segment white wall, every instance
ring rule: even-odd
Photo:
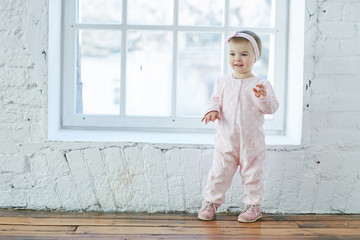
[[[195,212],[200,206],[207,173],[210,167],[213,150],[211,145],[178,145],[123,143],[56,142],[47,140],[47,106],[48,0],[1,0],[0,5],[0,187],[0,208],[52,209],[110,211],[178,211]],[[265,197],[263,207],[264,212],[310,213],[360,213],[360,32],[360,2],[356,0],[306,0],[304,102],[303,143],[300,147],[269,146],[265,170]],[[241,187],[238,174],[220,211],[232,210],[241,205]]]

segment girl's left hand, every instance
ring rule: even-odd
[[[253,88],[253,90],[255,94],[255,96],[259,98],[263,98],[266,97],[267,93],[263,84],[257,84],[256,87],[258,88]]]

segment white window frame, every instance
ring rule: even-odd
[[[120,119],[109,115],[101,119],[89,115],[83,116],[68,115],[64,119],[64,88],[68,90],[69,83],[65,83],[63,80],[67,73],[63,71],[65,54],[63,50],[66,43],[63,32],[66,25],[63,16],[65,11],[64,2],[69,0],[54,0],[49,2],[49,63],[48,134],[50,140],[115,141],[139,141],[165,143],[196,143],[213,144],[213,126],[204,126],[197,117],[195,125],[193,119],[175,119],[178,126],[170,128],[155,128],[153,124],[131,127],[116,127]],[[269,144],[299,144],[301,140],[302,110],[302,88],[296,88],[302,86],[303,46],[303,30],[304,13],[297,11],[296,7],[304,8],[303,4],[295,4],[296,0],[277,0],[274,10],[288,12],[288,7],[291,6],[293,15],[290,20],[299,19],[301,24],[292,24],[299,27],[300,33],[294,30],[287,32],[288,25],[293,23],[287,19],[275,20],[283,23],[281,27],[277,26],[270,31],[278,37],[282,36],[283,41],[276,41],[276,47],[285,57],[281,60],[275,60],[275,64],[283,66],[274,72],[274,76],[282,76],[283,84],[273,84],[278,97],[283,103],[283,113],[278,115],[282,122],[273,128],[273,131],[267,131],[267,138],[272,140]],[[301,81],[286,83],[289,74],[286,70],[288,65],[298,69],[296,79]],[[290,46],[297,47],[297,51],[293,51],[293,59],[298,59],[295,65],[288,61],[288,39],[290,39]],[[225,34],[237,29],[226,26],[229,22],[225,20],[225,28],[214,28],[208,27],[209,30],[216,30]],[[259,34],[266,33],[265,29],[255,28],[249,28]],[[126,121],[131,124],[137,119],[144,123],[144,118],[130,118]],[[74,31],[78,26],[71,24],[67,26],[69,31]],[[285,104],[286,100],[290,100],[298,105],[296,107]],[[110,120],[117,123],[111,127],[103,122]],[[224,73],[227,68],[227,57],[224,53]],[[173,125],[174,119],[168,119],[161,122]],[[179,28],[176,30],[198,30],[195,28]],[[70,120],[76,120],[79,124],[66,124]],[[294,99],[288,90],[295,94],[300,99]],[[291,128],[292,122],[296,122],[297,129]],[[68,104],[74,101],[74,97],[66,100]],[[71,95],[74,96],[75,87],[71,87]],[[154,122],[155,118],[147,118],[148,122]],[[268,129],[268,122],[265,122],[265,129]],[[179,1],[175,0],[175,7]],[[85,29],[87,24],[82,24]],[[297,120],[291,122],[288,119]],[[230,1],[226,0],[227,6]],[[192,129],[187,128],[194,125]],[[103,131],[108,129],[112,131]],[[120,26],[112,26],[117,28]]]
[[[67,91],[62,91],[63,95],[63,127],[112,128],[125,129],[130,130],[134,128],[144,130],[148,129],[158,131],[162,130],[173,131],[196,130],[194,131],[208,130],[213,128],[213,126],[205,125],[200,122],[198,117],[180,117],[176,115],[176,82],[177,76],[176,72],[177,66],[177,35],[179,31],[217,33],[222,33],[223,38],[230,32],[237,29],[229,26],[229,0],[225,0],[225,16],[224,27],[212,27],[178,26],[178,0],[174,0],[174,10],[173,25],[168,26],[150,25],[127,25],[127,0],[123,0],[122,13],[122,24],[96,24],[78,23],[76,14],[77,10],[77,1],[73,0],[64,0],[64,4],[63,39],[63,88]],[[143,117],[125,116],[126,62],[126,34],[128,30],[135,30],[135,29],[170,31],[173,33],[172,108],[171,116],[167,117]],[[120,107],[121,111],[119,115],[102,115],[76,114],[75,107],[77,86],[76,75],[76,54],[77,32],[84,29],[114,30],[121,31],[122,40],[121,47],[121,94]],[[286,53],[286,40],[287,32],[286,30],[287,14],[275,14],[278,13],[287,13],[287,0],[276,0],[273,9],[276,17],[274,27],[264,28],[249,28],[259,34],[273,34],[275,38],[275,48],[276,56],[269,56],[274,58],[274,63],[275,67],[274,78],[278,80],[275,82],[274,87],[279,99],[284,100],[285,71],[283,67],[279,67],[285,65]],[[283,106],[277,114],[265,123],[265,129],[279,131],[283,130]],[[227,54],[223,54],[223,74],[225,74],[228,68]]]

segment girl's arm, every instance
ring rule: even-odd
[[[254,89],[253,99],[261,111],[265,114],[272,114],[276,112],[279,106],[279,103],[277,99],[274,91],[269,81],[264,81],[257,85],[258,89]]]
[[[213,111],[217,111],[219,115],[220,113],[220,97],[219,82],[219,78],[215,80],[213,93],[211,97],[208,102],[206,110],[204,115],[206,115],[211,112]]]

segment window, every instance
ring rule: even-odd
[[[263,41],[262,59],[254,65],[254,71],[257,76],[270,80],[281,103],[281,107],[275,115],[266,117],[265,127],[266,133],[280,134],[284,132],[285,87],[287,44],[287,15],[288,11],[287,0],[200,0],[196,1],[184,0],[110,0],[106,1],[90,0],[64,0],[62,15],[62,58],[61,127],[66,128],[155,130],[160,131],[212,131],[214,126],[201,123],[200,119],[212,92],[214,80],[229,71],[227,61],[226,46],[223,41],[226,35],[235,30],[246,29],[256,32]]]

